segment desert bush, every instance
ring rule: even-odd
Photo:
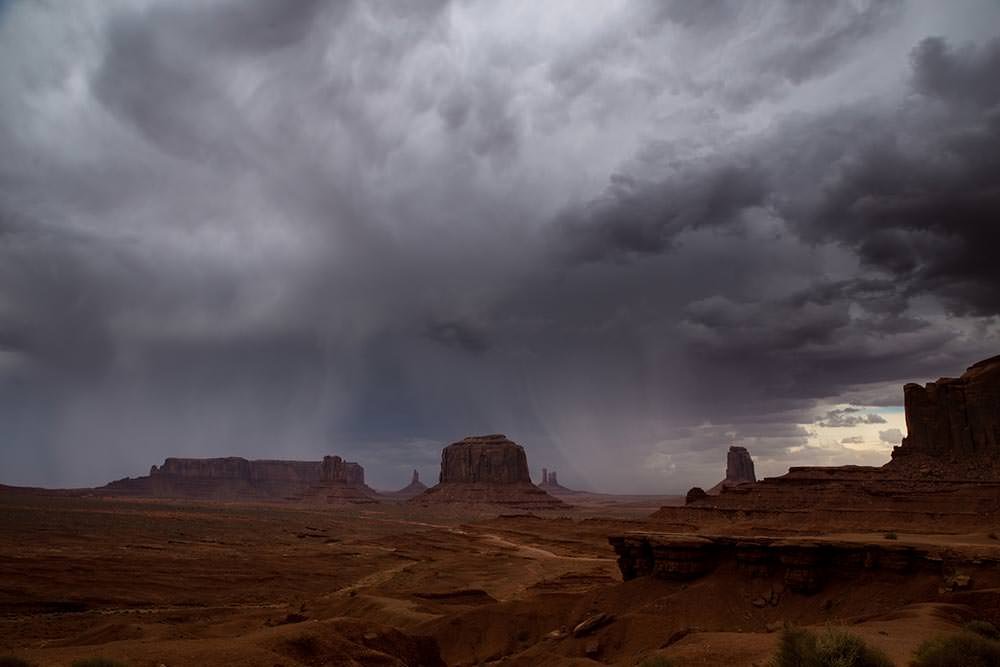
[[[981,620],[975,620],[967,623],[964,627],[964,629],[991,640],[1000,640],[1000,631],[994,624]]]
[[[898,535],[894,532],[889,532],[885,533],[884,538],[888,540],[896,540],[898,539]]]
[[[964,632],[959,634],[934,638],[923,643],[917,650],[911,665],[915,667],[1000,667],[1000,642],[992,640],[972,632]]]
[[[95,657],[93,658],[89,658],[77,660],[72,663],[71,667],[126,667],[125,664],[111,659],[100,657]]]
[[[1000,539],[997,534],[996,532],[989,532],[987,536],[989,539],[996,540]]]
[[[771,662],[772,667],[892,667],[893,663],[883,652],[868,645],[858,637],[845,632],[829,630],[820,637],[804,629],[786,628],[780,637],[778,650]]]
[[[34,667],[34,664],[15,656],[0,656],[0,667]]]

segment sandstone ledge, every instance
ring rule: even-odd
[[[876,571],[885,575],[924,572],[948,576],[959,566],[996,568],[1000,560],[1000,550],[994,549],[989,557],[979,553],[968,557],[954,551],[923,545],[888,542],[884,543],[828,539],[634,532],[610,536],[608,540],[618,556],[618,566],[625,581],[645,576],[682,581],[698,579],[726,563],[735,564],[737,570],[749,578],[779,578],[790,591],[806,595],[818,592],[828,581],[859,577],[864,572]]]

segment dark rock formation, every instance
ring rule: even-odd
[[[473,436],[447,446],[442,451],[440,483],[411,500],[415,502],[465,502],[499,504],[518,507],[544,508],[562,506],[562,502],[535,486],[531,481],[524,449],[501,434]]]
[[[725,491],[741,485],[756,483],[754,464],[749,452],[745,447],[737,446],[731,446],[728,451],[726,473],[725,478],[707,491],[707,495],[715,496]]]
[[[456,482],[463,483],[510,484],[521,482],[531,483],[526,456],[523,448],[509,440],[502,433],[483,436],[471,436],[444,448],[442,455],[440,483]]]
[[[756,478],[754,464],[749,452],[745,447],[737,446],[730,446],[727,456],[727,466],[724,484],[730,484],[751,483],[756,482]]]
[[[557,494],[576,494],[580,492],[566,487],[558,483],[557,472],[554,470],[550,471],[543,467],[542,476],[542,481],[538,486],[542,489],[550,493]]]
[[[340,456],[325,456],[322,462],[321,481],[360,487],[365,486],[364,470],[362,466],[357,463],[344,461]]]
[[[735,569],[748,578],[773,580],[771,592],[761,605],[754,601],[754,606],[777,605],[783,589],[806,595],[818,592],[829,582],[861,577],[865,571],[878,571],[882,577],[925,571],[944,576],[954,568],[955,563],[945,563],[940,552],[931,547],[918,547],[913,545],[821,540],[803,538],[737,537],[655,533],[631,533],[608,537],[618,556],[618,565],[625,581],[644,576],[683,581],[696,579],[727,563],[735,564]]]
[[[793,467],[784,475],[753,483],[729,484],[724,481],[707,493],[720,492],[716,495],[701,496],[692,490],[684,507],[665,506],[652,515],[659,520],[688,524],[718,517],[755,517],[763,519],[796,514],[800,521],[817,525],[850,517],[851,523],[868,525],[872,529],[894,530],[904,525],[925,526],[928,519],[969,529],[1000,518],[1000,357],[994,357],[975,364],[959,379],[942,379],[924,386],[909,383],[904,389],[908,435],[894,451],[892,460],[884,466]]]
[[[401,498],[410,498],[419,495],[429,488],[419,480],[419,474],[417,470],[413,470],[410,483],[405,487],[388,495]]]
[[[906,414],[907,435],[900,446],[893,449],[893,458],[897,459],[920,454],[948,463],[988,463],[992,468],[1000,452],[1000,355],[975,363],[959,378],[943,378],[923,386],[913,383],[904,386],[904,402]]]
[[[340,500],[372,501],[374,491],[365,485],[363,468],[359,464],[345,461],[340,456],[327,456],[321,461],[251,460],[237,457],[197,459],[191,458],[167,458],[161,466],[152,466],[148,477],[127,478],[113,482],[96,490],[111,495],[132,495],[158,497],[191,498],[226,500],[251,499],[331,501]]]
[[[689,504],[708,498],[708,494],[700,487],[692,487],[687,493],[685,499],[686,504]]]

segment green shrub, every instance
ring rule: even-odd
[[[771,662],[772,667],[893,667],[893,664],[883,652],[869,646],[860,638],[845,632],[829,630],[819,637],[807,630],[796,628],[786,628],[780,636],[778,650]]]
[[[911,665],[915,667],[1000,667],[1000,642],[992,640],[971,632],[964,632],[959,634],[934,638],[923,643],[917,650]]]
[[[77,660],[73,662],[71,667],[126,667],[125,664],[111,659],[99,657],[95,657],[93,658],[89,658]]]
[[[888,540],[896,540],[898,539],[898,535],[894,532],[888,532],[884,534],[884,538]]]
[[[0,667],[34,667],[34,664],[15,656],[0,656]]]
[[[994,625],[986,621],[979,620],[975,620],[967,623],[964,627],[964,629],[991,640],[1000,640],[1000,630]]]

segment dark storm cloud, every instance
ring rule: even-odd
[[[581,210],[566,212],[557,224],[557,232],[572,238],[572,251],[579,259],[592,260],[632,254],[659,253],[669,248],[680,233],[703,226],[727,224],[745,209],[762,204],[766,190],[759,171],[750,165],[685,165],[685,171],[659,183],[645,183],[624,175],[614,179],[605,197],[591,203]]]
[[[886,419],[877,413],[861,413],[860,409],[849,407],[847,408],[831,410],[827,412],[823,419],[817,420],[816,424],[820,426],[831,428],[838,428],[853,427],[864,424],[882,424],[886,423]]]
[[[401,486],[414,466],[431,480],[439,446],[472,432],[504,432],[528,446],[533,467],[557,467],[563,480],[601,490],[675,490],[719,480],[728,445],[747,445],[771,474],[792,463],[851,462],[857,451],[818,443],[812,425],[860,418],[836,406],[898,404],[900,382],[954,373],[996,347],[995,199],[997,131],[996,42],[969,44],[895,34],[918,9],[901,2],[821,3],[670,2],[587,9],[545,4],[528,20],[492,3],[261,2],[153,3],[146,7],[16,4],[4,9],[0,36],[0,425],[2,482],[82,484],[139,472],[170,454],[312,457],[335,451],[368,466],[369,478],[383,489]],[[887,70],[864,85],[856,72]],[[906,91],[886,83],[909,77]]]

